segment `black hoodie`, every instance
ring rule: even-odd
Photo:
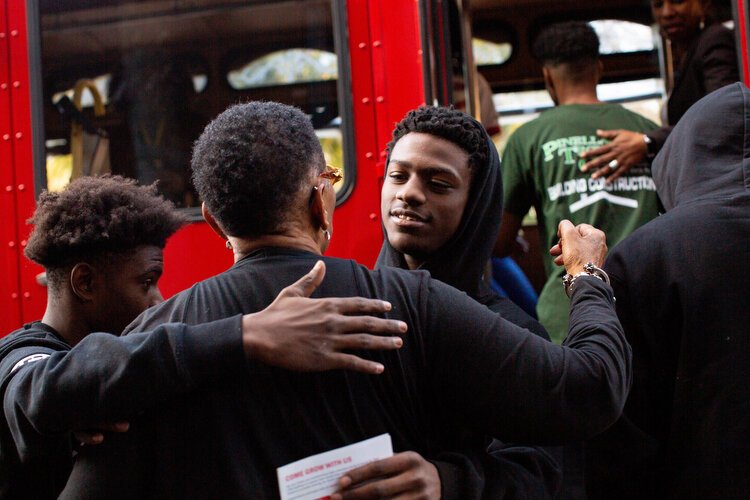
[[[487,286],[482,278],[487,264],[490,259],[499,229],[502,212],[502,181],[499,156],[493,142],[487,137],[490,153],[486,164],[474,166],[471,189],[460,225],[448,242],[418,268],[429,271],[432,277],[463,291],[473,298],[510,321],[549,341],[549,335],[540,323],[527,314],[508,298],[499,296]],[[404,255],[390,245],[384,228],[384,240],[375,268],[386,266],[408,269]]]
[[[750,490],[750,238],[750,91],[738,82],[716,91],[697,102],[680,121],[652,165],[653,178],[667,213],[638,229],[613,249],[606,264],[617,299],[617,311],[633,350],[633,385],[622,419],[587,446],[587,485],[592,498],[745,498]]]
[[[419,268],[430,272],[432,277],[463,291],[506,319],[547,340],[549,336],[544,327],[509,299],[498,295],[486,285],[483,275],[499,231],[502,209],[502,181],[499,156],[493,142],[487,137],[489,153],[487,163],[474,167],[471,188],[462,219],[457,230],[447,243],[425,261]],[[470,459],[456,453],[449,453],[436,457],[440,461],[457,463],[452,467],[447,463],[438,464],[442,482],[446,483],[448,472],[456,474],[447,483],[457,481],[466,482],[475,477],[473,467],[482,461],[484,469],[475,473],[487,475],[482,493],[488,498],[550,498],[559,487],[559,468],[548,453],[557,454],[558,450],[507,446],[495,440],[490,447],[494,462],[481,459],[485,452],[481,447],[463,450]],[[391,246],[384,227],[384,241],[375,269],[387,266],[408,269],[404,255]]]

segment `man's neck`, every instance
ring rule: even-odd
[[[64,300],[48,296],[48,304],[42,322],[53,328],[69,345],[74,346],[90,333],[88,322],[74,313],[74,308],[66,305]]]
[[[593,92],[589,91],[583,92],[571,92],[560,96],[558,105],[588,104],[599,104],[603,102],[598,99],[595,88]]]
[[[298,249],[311,252],[320,255],[321,253],[320,244],[310,237],[304,234],[292,235],[283,234],[285,235],[268,235],[252,238],[229,237],[234,256],[234,262],[236,263],[250,253],[258,249],[268,247],[278,247]]]

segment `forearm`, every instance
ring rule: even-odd
[[[554,345],[498,317],[473,308],[471,304],[456,297],[436,306],[429,314],[436,316],[436,330],[444,332],[434,344],[429,370],[436,375],[435,383],[452,412],[464,419],[463,424],[485,434],[495,436],[505,441],[541,444],[556,444],[589,437],[602,431],[619,416],[630,384],[630,352],[614,310],[614,303],[610,287],[595,278],[580,277],[573,295],[570,332],[565,346]],[[441,315],[438,310],[459,312]]]
[[[5,392],[5,414],[12,433],[32,430],[42,434],[59,433],[85,428],[98,423],[122,420],[164,400],[233,374],[244,373],[245,366],[239,316],[208,324],[189,327],[179,324],[163,325],[152,332],[119,337],[107,334],[91,334],[69,352],[59,352],[22,370],[10,380]]]

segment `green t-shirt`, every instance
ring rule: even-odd
[[[643,132],[658,128],[654,123],[616,104],[578,104],[559,106],[544,112],[536,119],[522,126],[510,137],[502,158],[502,172],[504,187],[504,211],[523,217],[532,205],[536,208],[545,259],[545,268],[548,278],[540,295],[537,310],[540,322],[545,326],[554,341],[560,343],[568,331],[569,300],[564,292],[561,280],[565,268],[556,266],[547,250],[557,242],[557,228],[560,220],[569,218],[574,224],[587,223],[605,231],[609,249],[638,227],[655,217],[659,211],[657,197],[649,165],[636,166],[608,186],[603,179],[592,180],[590,174],[581,172],[579,167],[586,163],[577,154],[607,142],[596,136],[596,130],[622,129]]]

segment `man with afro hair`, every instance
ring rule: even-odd
[[[402,344],[398,337],[341,335],[348,332],[400,333],[404,327],[398,322],[344,314],[382,313],[389,305],[375,300],[307,298],[323,278],[325,267],[318,263],[310,273],[280,293],[276,301],[263,311],[193,327],[177,324],[165,325],[147,333],[122,337],[101,332],[120,333],[139,313],[163,300],[157,285],[163,269],[162,250],[168,238],[185,222],[169,203],[157,195],[155,187],[143,187],[128,179],[107,176],[80,178],[59,193],[43,192],[31,222],[35,226],[25,251],[28,258],[44,266],[48,279],[48,305],[42,320],[27,324],[0,341],[0,390],[3,396],[3,417],[0,421],[0,498],[56,498],[68,479],[72,463],[73,435],[85,444],[100,444],[106,431],[127,432],[129,419],[144,409],[195,389],[222,383],[244,376],[249,360],[298,371],[316,371],[343,368],[372,373],[382,373],[382,366],[338,351],[361,348],[394,349]]]

